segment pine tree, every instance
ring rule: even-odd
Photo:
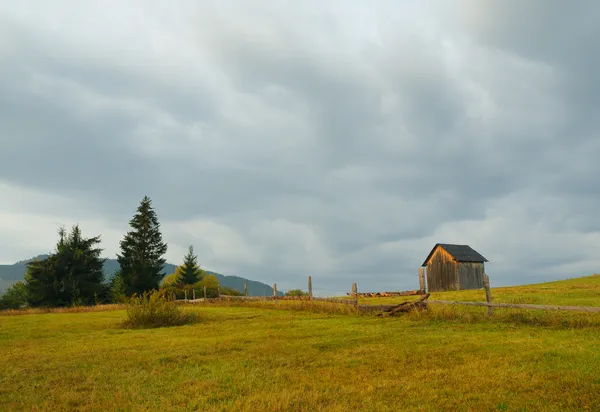
[[[179,282],[185,285],[191,285],[196,283],[201,280],[202,276],[202,272],[199,267],[197,263],[197,256],[193,252],[193,246],[190,246],[187,254],[184,258],[184,262],[181,268],[181,275],[179,279],[178,278]]]
[[[117,255],[117,259],[120,265],[122,280],[125,286],[126,295],[138,294],[154,289],[158,289],[160,282],[164,276],[163,267],[166,261],[163,257],[167,250],[167,244],[163,243],[158,218],[153,208],[149,197],[145,196],[139,206],[136,213],[129,223],[132,230],[128,232],[120,243],[122,253]]]
[[[78,225],[74,225],[69,235],[63,227],[59,229],[59,240],[57,244],[56,251],[43,260],[35,260],[27,265],[27,272],[25,278],[29,303],[33,306],[57,306],[90,305],[95,303],[96,298],[104,293],[104,279],[103,268],[104,260],[99,257],[103,249],[95,247],[100,241],[100,236],[89,238],[84,238]]]

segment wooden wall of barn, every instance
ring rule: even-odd
[[[458,270],[457,263],[450,254],[443,249],[438,247],[427,263],[426,269],[427,285],[428,292],[433,292],[453,290],[458,290],[459,286],[457,274]]]
[[[458,273],[459,289],[462,290],[475,289],[479,289],[483,288],[483,284],[484,264],[477,262],[463,262],[458,265]]]
[[[467,262],[459,263],[447,252],[443,248],[438,247],[427,263],[426,269],[427,287],[428,292],[477,289],[483,288],[483,282],[484,264],[477,262]]]

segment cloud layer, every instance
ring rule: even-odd
[[[357,281],[361,290],[397,290],[417,287],[417,269],[435,242],[468,243],[491,261],[487,270],[496,286],[591,274],[599,268],[600,224],[596,216],[600,206],[594,177],[598,175],[600,80],[594,73],[599,60],[596,44],[600,6],[587,2],[529,1],[526,5],[513,1],[400,2],[384,1],[351,5],[346,2],[171,2],[145,1],[84,3],[64,0],[46,4],[27,1],[0,4],[0,260],[8,263],[50,250],[55,242],[57,225],[79,223],[88,235],[102,233],[107,256],[113,256],[142,195],[152,197],[169,244],[168,261],[179,262],[189,244],[194,244],[204,268],[278,284],[279,289],[304,287],[309,274],[323,293],[346,290]]]

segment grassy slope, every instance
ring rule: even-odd
[[[81,313],[58,313],[0,317],[0,410],[196,410],[354,410],[361,408],[368,411],[417,409],[428,410],[593,410],[600,402],[600,316],[582,314],[593,323],[593,327],[533,326],[514,321],[521,318],[499,314],[489,321],[484,315],[485,308],[469,308],[457,316],[448,316],[442,312],[398,318],[376,318],[240,307],[194,307],[204,318],[203,323],[183,327],[133,331],[118,329],[118,323],[125,317],[122,310]],[[581,295],[595,288],[597,277],[579,280]],[[557,290],[569,290],[567,282],[557,284]]]
[[[492,286],[492,298],[494,302],[507,303],[517,303],[584,306],[600,306],[600,274],[590,276],[531,285],[493,288],[493,279],[491,280]],[[485,301],[485,293],[483,289],[463,291],[432,293],[430,299],[462,301]],[[390,304],[407,300],[406,296],[392,298],[368,298],[360,299],[360,304]]]

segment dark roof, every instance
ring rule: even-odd
[[[422,266],[426,266],[427,261],[429,260],[438,246],[442,247],[448,253],[455,259],[459,262],[488,262],[488,260],[476,251],[467,245],[461,245],[449,244],[437,243],[433,248],[425,260]]]

